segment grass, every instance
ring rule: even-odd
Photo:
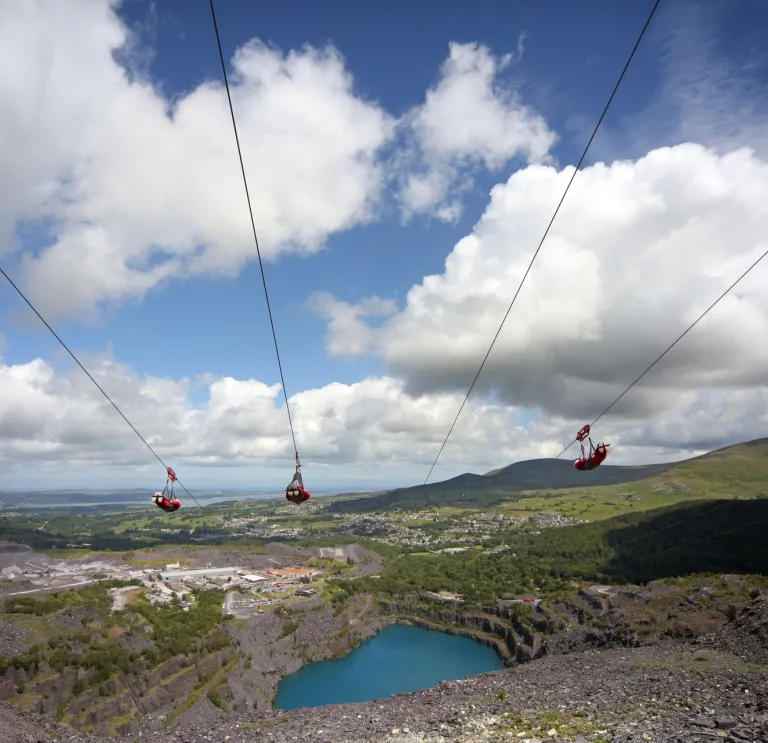
[[[34,705],[38,703],[42,698],[39,694],[27,693],[10,699],[7,703],[11,706],[15,707],[19,709],[28,711],[32,709]]]
[[[343,525],[346,520],[323,520],[313,521],[310,516],[308,520],[309,527],[313,529],[325,529],[336,528]],[[305,526],[308,524],[304,522],[299,522],[299,526]]]
[[[51,631],[47,625],[43,617],[38,617],[22,614],[0,614],[0,622],[2,622],[22,629],[26,632],[29,639],[34,642],[39,642],[45,640],[51,635]]]
[[[297,622],[291,621],[286,621],[283,626],[282,630],[279,636],[278,635],[278,640],[286,637],[293,634],[298,629],[299,625]]]
[[[104,553],[96,552],[86,549],[45,549],[41,551],[48,556],[55,559],[82,559],[90,557],[105,557]]]
[[[150,504],[147,508],[139,511],[126,512],[117,514],[109,524],[109,529],[118,534],[122,534],[131,529],[183,528],[192,529],[208,526],[220,526],[223,522],[223,517],[209,512],[204,516],[181,512],[173,517],[173,522],[163,522],[164,515],[159,512]],[[180,499],[184,500],[183,494]]]
[[[436,512],[443,517],[458,517],[477,510],[481,503],[487,504],[483,510],[500,507],[511,515],[527,516],[532,511],[547,511],[594,521],[634,512],[654,509],[694,500],[742,497],[758,490],[768,479],[768,438],[738,445],[680,463],[662,471],[638,480],[631,479],[639,473],[637,468],[627,467],[624,471],[629,482],[590,487],[546,488],[532,488],[526,491],[515,490],[515,483],[498,484],[478,482],[457,488],[448,483],[434,483],[427,492],[418,492],[405,488],[380,495],[371,504],[359,498],[357,511],[373,511],[376,503],[382,504],[379,512],[391,513],[394,505],[410,510],[417,508]],[[546,466],[542,466],[539,474],[526,480],[532,483],[559,480],[550,476]],[[457,502],[464,497],[472,502],[464,504]],[[623,475],[619,471],[613,474],[617,479]]]
[[[703,674],[764,675],[768,674],[768,666],[741,660],[733,656],[729,656],[725,658],[720,658],[716,655],[700,651],[693,655],[680,652],[667,661],[637,661],[636,665],[641,668],[657,670],[680,670]]]
[[[658,474],[634,482],[585,488],[570,488],[544,491],[540,490],[509,494],[510,500],[499,507],[507,515],[525,517],[536,511],[551,512],[592,521],[602,520],[627,513],[647,511],[693,500],[722,499],[751,496],[757,493],[768,479],[768,438],[754,442],[740,444],[687,461]]]
[[[131,722],[138,712],[138,708],[134,707],[127,711],[127,712],[111,721],[109,727],[109,732],[110,736],[117,736],[119,727],[128,723]]]
[[[639,513],[682,503],[693,500],[735,498],[744,494],[744,490],[725,492],[708,489],[698,489],[683,493],[664,493],[654,481],[662,475],[647,480],[628,484],[602,486],[585,489],[570,489],[553,491],[549,494],[535,493],[516,495],[521,500],[504,504],[498,508],[507,516],[525,518],[537,512],[555,513],[568,517],[573,517],[589,521],[599,521],[629,513]]]
[[[580,736],[591,736],[599,732],[604,726],[593,717],[588,716],[586,712],[569,713],[544,709],[519,715],[508,714],[502,717],[501,724],[502,730],[513,736],[512,740],[523,738],[547,738],[550,730],[555,729],[557,738],[574,738]],[[599,738],[591,738],[595,742],[608,739]]]
[[[264,544],[258,543],[246,543],[228,542],[224,541],[221,545],[215,546],[201,546],[197,547],[201,552],[211,550],[238,552],[245,554],[256,554],[260,555],[265,554]]]
[[[432,523],[431,520],[425,519],[412,519],[401,522],[401,525],[406,527],[413,526],[423,526]]]
[[[136,587],[135,590],[131,590],[123,592],[123,599],[125,606],[136,605],[147,601],[146,596],[146,590],[141,587]]]
[[[197,667],[193,665],[191,666],[185,666],[173,673],[161,679],[160,683],[158,685],[159,688],[165,688],[171,685],[179,679],[186,675],[189,675],[197,671]]]
[[[216,688],[222,680],[241,658],[241,654],[237,654],[231,661],[214,673],[208,681],[192,691],[184,702],[180,705],[174,708],[167,716],[163,723],[163,727],[167,727],[181,715],[195,705],[203,695]]]
[[[477,506],[473,505],[463,506],[443,506],[433,507],[426,509],[434,512],[443,517],[463,516],[469,514],[467,513],[478,511]]]
[[[134,557],[129,560],[130,564],[138,568],[160,568],[164,570],[168,563],[164,560],[158,559],[140,559]]]

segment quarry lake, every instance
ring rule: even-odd
[[[452,680],[502,669],[503,664],[493,649],[468,638],[411,626],[395,624],[386,627],[376,636],[357,647],[347,657],[313,663],[288,676],[280,682],[274,708],[285,710],[299,708],[369,701],[399,693],[411,692],[432,687],[444,680]]]

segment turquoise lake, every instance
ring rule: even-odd
[[[386,627],[375,637],[360,645],[346,657],[313,663],[284,678],[279,686],[274,708],[287,710],[296,708],[369,701],[399,693],[411,692],[432,687],[444,680],[456,680],[467,676],[499,670],[505,667],[494,650],[471,639],[412,626],[394,624]]]

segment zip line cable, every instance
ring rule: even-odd
[[[590,425],[591,428],[602,418],[670,351],[726,296],[768,255],[768,249],[762,254],[715,300],[711,303],[707,309],[695,320],[615,399]],[[698,518],[697,515],[632,539],[622,544],[630,544],[653,535],[657,533]],[[578,440],[574,439],[554,459],[559,459]],[[746,500],[753,496],[759,496],[763,491],[759,491],[743,497],[737,497],[732,500]],[[716,507],[713,512],[733,501],[729,500],[722,506]]]
[[[638,37],[604,108],[596,124],[581,156],[540,241],[513,297],[473,380],[457,413],[424,482],[426,485],[474,388],[507,319],[557,216],[575,178],[581,168],[582,164],[619,88],[661,1],[656,0]],[[214,0],[210,0],[212,6]]]
[[[81,369],[139,438],[159,462],[168,471],[168,467],[162,459],[111,398],[52,327],[44,318],[2,267],[0,267],[0,273],[29,307]],[[177,479],[179,485],[192,499],[201,509],[202,507],[192,493]]]
[[[707,309],[657,357],[604,411],[589,425],[591,427],[602,418],[670,351],[727,295],[768,255],[768,249],[763,254],[756,259]],[[555,459],[559,458],[577,441],[574,438],[568,445]]]
[[[670,351],[726,296],[768,255],[768,249],[762,254],[695,320],[610,404],[590,425],[591,427],[602,418]],[[622,544],[630,544],[653,535],[657,533],[698,518],[702,514],[679,521],[630,540]],[[578,440],[574,439],[554,459],[559,459]],[[742,497],[737,497],[732,500],[746,500],[753,496],[760,495],[762,491]],[[729,500],[722,506],[716,507],[713,513],[733,501]]]
[[[295,434],[284,377],[276,333],[257,233],[251,200],[234,111],[226,68],[215,10],[214,0],[209,0],[223,78],[225,86],[237,149],[248,208],[261,276],[277,361],[294,449],[298,463],[298,451]]]

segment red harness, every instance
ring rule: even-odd
[[[304,488],[301,472],[301,466],[298,453],[296,451],[296,468],[294,476],[292,480],[286,488],[285,496],[287,500],[297,505],[306,502],[310,497],[310,492]]]
[[[169,500],[165,495],[162,499],[155,501],[156,505],[163,510],[167,512],[173,512],[177,510],[181,507],[181,503],[178,499],[174,498]]]
[[[301,485],[292,483],[286,490],[285,496],[287,500],[297,505],[304,502],[310,498],[310,492]]]
[[[174,484],[177,480],[177,476],[175,472],[171,467],[167,467],[167,479],[166,484],[163,490],[161,499],[155,499],[155,504],[162,510],[166,512],[173,512],[177,510],[181,507],[181,501],[174,496]]]
[[[588,423],[576,434],[576,440],[580,443],[581,449],[581,457],[575,461],[574,465],[577,470],[584,471],[589,471],[595,469],[606,459],[608,452],[608,445],[602,443],[595,447],[590,436],[591,429]],[[586,453],[584,443],[585,439],[589,441],[589,454]]]

